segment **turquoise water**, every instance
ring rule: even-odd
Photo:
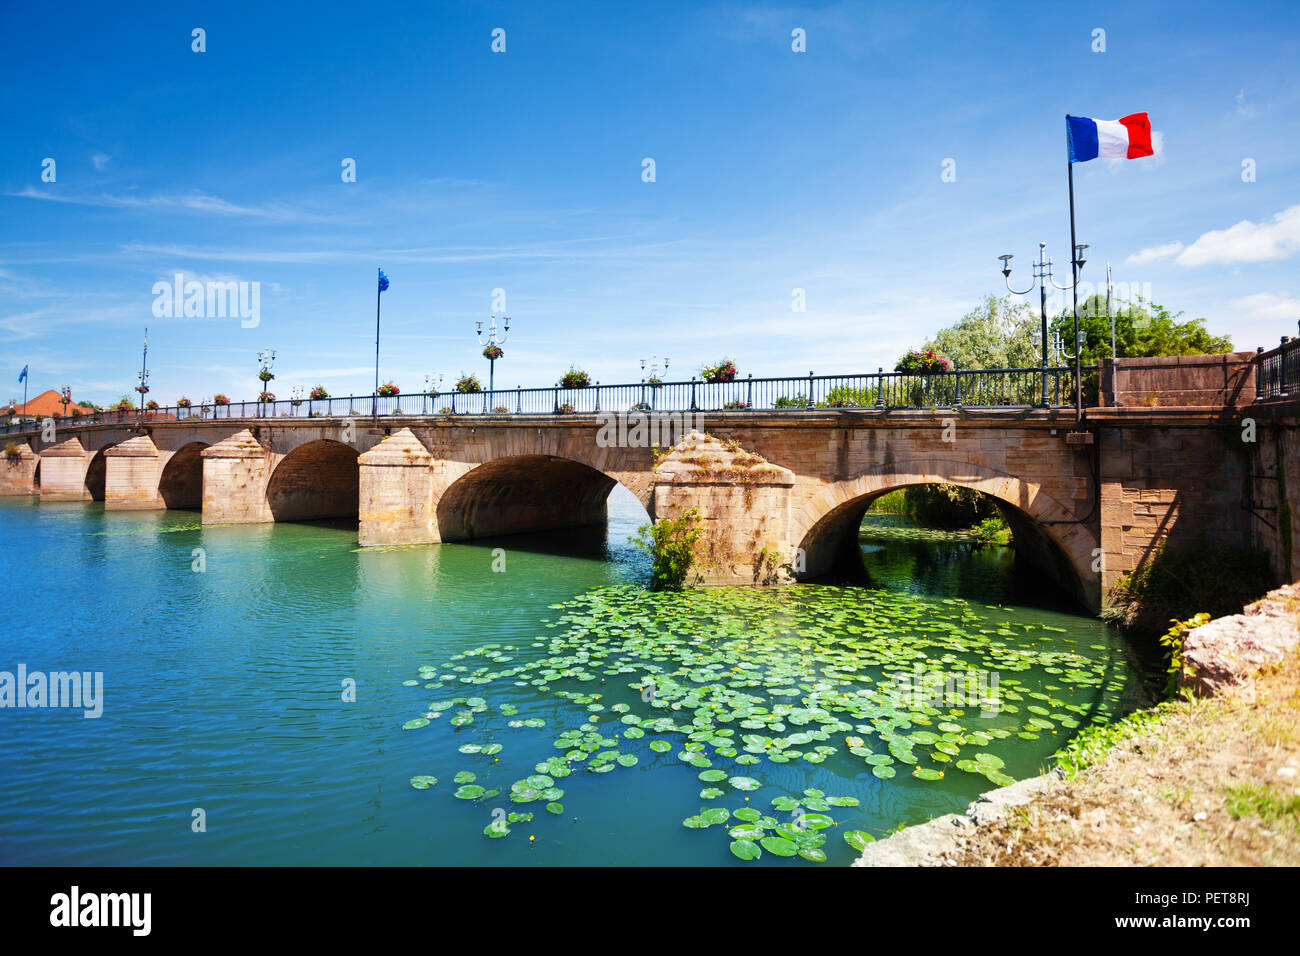
[[[983,776],[947,769],[942,780],[882,779],[844,748],[845,731],[818,738],[838,751],[817,764],[803,759],[738,767],[709,748],[711,764],[753,778],[761,788],[706,801],[681,732],[623,736],[618,713],[662,718],[630,684],[644,662],[627,650],[623,615],[661,642],[646,652],[671,666],[683,652],[708,680],[745,656],[815,694],[836,645],[858,654],[887,634],[950,631],[957,616],[1007,631],[999,660],[1051,651],[1083,655],[1103,678],[1053,691],[1056,715],[1090,716],[1127,707],[1140,691],[1131,653],[1121,637],[1093,619],[1041,608],[992,606],[951,596],[963,587],[932,580],[940,596],[833,586],[681,597],[637,597],[649,573],[646,559],[624,542],[646,517],[633,498],[615,497],[608,531],[522,536],[493,542],[358,552],[354,526],[312,523],[198,528],[195,512],[104,512],[100,504],[52,505],[0,498],[0,572],[8,618],[0,645],[0,669],[103,671],[103,717],[56,709],[1,710],[0,862],[11,864],[471,864],[815,865],[766,853],[754,864],[733,858],[724,828],[690,829],[681,822],[709,806],[770,808],[772,799],[814,788],[859,804],[834,810],[823,848],[830,864],[848,863],[855,854],[839,836],[850,829],[878,834],[958,808],[991,784]],[[560,754],[555,738],[594,717],[595,736],[619,734],[615,747],[637,764],[555,778],[565,811],[549,814],[543,802],[510,803],[511,784]],[[1054,734],[994,741],[1008,775],[1030,776],[1071,732],[1053,718]],[[483,835],[496,810],[535,813],[500,840]],[[882,584],[898,587],[900,560],[884,561],[893,542],[867,556]],[[464,770],[501,796],[456,800],[454,776]],[[542,678],[558,656],[578,653],[588,674]],[[1031,690],[1060,678],[1029,665],[1016,675]],[[484,699],[470,726],[450,725],[469,697]],[[403,730],[404,724],[459,696],[425,727]],[[997,717],[979,726],[1023,726],[1023,714]],[[597,587],[598,604],[558,608]],[[720,696],[723,725],[737,705],[731,690]],[[436,775],[437,786],[417,791],[412,776]],[[206,833],[191,832],[195,808],[206,813]],[[499,743],[493,757],[460,749]],[[652,738],[673,742],[666,754],[649,749]],[[194,572],[195,549],[202,549],[207,570]],[[346,681],[355,681],[356,702],[344,701]],[[702,647],[723,663],[700,665]],[[568,612],[576,622],[548,627]],[[527,718],[545,727],[509,725]]]

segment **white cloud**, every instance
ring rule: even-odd
[[[1196,266],[1220,263],[1259,262],[1286,258],[1300,249],[1300,204],[1276,214],[1269,222],[1257,223],[1245,219],[1227,229],[1207,231],[1180,253],[1175,261],[1184,266]]]
[[[1138,265],[1169,258],[1178,255],[1184,248],[1182,242],[1177,241],[1167,244],[1146,248],[1127,257],[1125,261],[1130,264]]]
[[[1247,102],[1244,90],[1242,90],[1235,96],[1236,106],[1236,112],[1243,117],[1253,117],[1255,114],[1255,109],[1253,105]]]
[[[1259,292],[1231,301],[1230,305],[1246,318],[1272,322],[1276,321],[1300,319],[1300,300],[1284,293],[1280,295],[1268,292]]]
[[[98,153],[91,156],[91,160],[96,170],[103,170],[107,165],[111,158],[107,154]]]

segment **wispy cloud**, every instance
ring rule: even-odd
[[[107,166],[111,159],[108,155],[101,153],[97,153],[91,156],[91,161],[94,167],[97,171],[101,171]]]
[[[1130,264],[1139,265],[1174,257],[1182,251],[1184,247],[1182,241],[1177,241],[1170,243],[1146,248],[1128,256],[1125,261]]]
[[[1300,312],[1300,299],[1284,294],[1276,294],[1269,292],[1260,292],[1234,300],[1229,304],[1235,309],[1244,314],[1243,318],[1271,321],[1282,321],[1295,318]]]
[[[90,195],[66,194],[40,190],[30,186],[16,192],[6,192],[6,196],[75,205],[117,209],[135,209],[153,212],[170,211],[232,217],[240,217],[283,222],[319,222],[332,221],[332,217],[280,203],[257,206],[242,205],[201,192],[178,195],[131,196],[106,194]]]

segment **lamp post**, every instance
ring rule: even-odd
[[[653,355],[649,363],[650,367],[650,374],[642,379],[643,390],[642,393],[642,403],[644,404],[645,395],[644,392],[644,387],[649,380],[657,380],[651,383],[651,395],[652,401],[651,406],[653,407],[654,392],[657,391],[659,370],[658,365],[658,357]],[[664,364],[663,369],[665,376],[671,360],[665,356],[663,360]],[[646,370],[647,364],[647,360],[641,358],[640,363],[643,374]]]
[[[1010,283],[1012,253],[998,256],[1003,265],[1002,272],[1008,290],[1016,295],[1022,296],[1030,292],[1036,285],[1040,288],[1041,357],[1040,370],[1041,382],[1040,407],[1048,407],[1048,321],[1046,309],[1047,288],[1049,283],[1058,290],[1065,291],[1074,288],[1074,281],[1068,286],[1061,285],[1055,281],[1052,271],[1053,260],[1046,257],[1045,252],[1046,243],[1040,241],[1040,253],[1038,261],[1031,264],[1033,280],[1025,290],[1016,290]]]
[[[67,408],[71,401],[70,385],[64,385],[61,390],[61,396],[63,408],[63,417],[67,418]]]
[[[263,395],[269,393],[269,382],[275,378],[272,369],[276,356],[276,350],[272,349],[260,350],[258,355],[259,369],[258,376],[262,383]],[[259,394],[259,417],[265,417],[265,410],[266,402]]]
[[[425,387],[426,385],[423,403],[424,414],[428,415],[428,402],[430,394],[436,395],[440,390],[443,375],[439,374],[435,376],[430,374],[426,373],[424,377]]]
[[[143,421],[144,415],[145,395],[149,392],[148,381],[147,356],[148,347],[147,344],[147,329],[146,327],[144,338],[142,354],[142,367],[139,376],[140,381],[136,389],[140,396],[140,416]]]
[[[494,391],[494,365],[496,360],[504,355],[500,347],[504,344],[508,335],[511,319],[509,315],[503,315],[503,328],[499,338],[496,323],[496,313],[491,313],[490,318],[490,326],[485,340],[482,320],[476,321],[476,333],[479,344],[483,347],[484,357],[488,358],[490,366],[489,379],[489,395]]]

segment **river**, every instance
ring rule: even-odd
[[[843,865],[855,858],[854,842],[955,810],[997,783],[1042,772],[1051,753],[1088,722],[1109,720],[1143,700],[1142,670],[1122,633],[1035,592],[1021,595],[1009,551],[907,537],[892,520],[875,521],[884,536],[862,538],[867,582],[650,594],[648,560],[626,542],[646,514],[620,487],[607,529],[361,552],[353,522],[200,527],[195,512],[106,512],[99,503],[47,504],[0,498],[0,571],[8,620],[0,638],[0,671],[103,673],[102,716],[52,707],[0,709],[0,863],[17,864]],[[966,701],[936,698],[928,673],[969,678]]]

